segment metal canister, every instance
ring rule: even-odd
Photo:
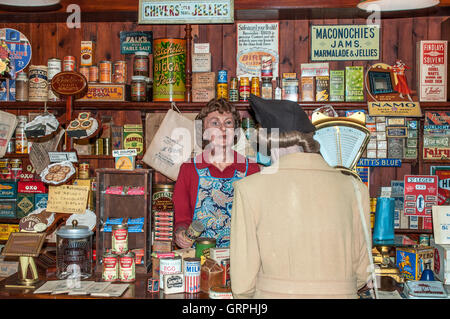
[[[259,78],[257,77],[252,77],[251,80],[251,93],[257,96],[260,96],[260,87]]]
[[[0,161],[0,179],[10,179],[10,174],[9,159],[5,158],[1,158]]]
[[[80,66],[79,70],[79,74],[80,72],[84,77],[85,75],[85,77],[88,82],[89,78],[89,66]]]
[[[186,39],[153,39],[153,68],[154,70],[153,75],[154,79],[153,90],[153,101],[184,101],[186,88],[185,89],[186,77],[185,71],[186,51]]]
[[[122,84],[127,82],[127,65],[126,61],[122,60],[118,61],[117,60],[114,64],[114,74],[113,79],[114,83]]]
[[[89,179],[89,171],[90,165],[88,162],[84,162],[79,164],[78,173],[78,178],[81,179]]]
[[[111,252],[115,254],[120,254],[118,255],[124,254],[129,251],[128,250],[128,228],[127,224],[122,224],[118,225],[112,225],[112,237]]]
[[[223,271],[222,285],[225,286],[230,286],[230,259],[229,258],[221,260],[220,264]]]
[[[102,138],[98,138],[95,143],[95,155],[103,155],[103,140]]]
[[[17,77],[16,80],[16,101],[28,101],[28,78],[27,73],[23,72],[20,72]]]
[[[20,159],[10,159],[9,163],[10,169],[11,179],[17,180],[19,179],[21,174],[22,174],[22,160]]]
[[[419,239],[419,245],[422,246],[429,246],[430,244],[430,236],[427,234],[420,234]]]
[[[76,58],[73,56],[65,56],[63,59],[63,71],[76,71]]]
[[[201,258],[185,258],[183,262],[183,271],[185,283],[185,293],[196,293],[200,292],[200,286],[201,264]]]
[[[239,100],[239,90],[238,79],[235,77],[234,77],[230,79],[229,96],[229,101],[232,102],[238,102]]]
[[[103,139],[103,148],[104,146],[103,154],[106,155],[111,155],[111,139],[108,137],[104,138]]]
[[[165,273],[166,274],[182,273],[182,260],[180,256],[174,256],[176,257],[160,258],[159,262],[160,262],[159,268],[160,276],[160,288],[163,289],[164,287],[163,281]]]
[[[89,67],[89,76],[88,80],[91,84],[92,83],[98,82],[99,76],[99,70],[97,65],[93,65]]]
[[[29,101],[36,102],[47,101],[48,97],[48,77],[47,75],[48,67],[44,65],[31,65],[29,68],[29,82],[28,80],[29,87],[28,91]]]
[[[102,280],[104,281],[113,282],[118,281],[119,277],[119,265],[118,256],[113,254],[109,252],[107,252],[103,254],[102,263],[103,268],[102,275]]]
[[[242,101],[248,101],[250,94],[250,85],[249,78],[247,77],[241,77],[240,79],[239,96],[239,100]]]
[[[133,252],[129,252],[120,256],[119,257],[119,280],[122,282],[131,282],[135,281],[136,277],[135,276],[135,255]]]
[[[15,152],[15,138],[12,137],[8,142],[6,152],[6,154],[11,154]]]
[[[49,81],[57,74],[61,72],[62,66],[61,60],[58,58],[49,58],[47,63],[48,71],[48,79]]]
[[[112,62],[110,61],[100,61],[99,64],[99,82],[102,83],[112,83]]]
[[[272,70],[272,56],[261,56],[261,77],[264,78],[268,78],[272,79],[273,75]]]
[[[221,98],[227,100],[228,100],[228,90],[227,71],[225,70],[221,70],[218,72],[217,87],[217,98]]]
[[[173,212],[174,210],[173,198],[174,184],[154,184],[152,188],[152,213],[159,212]]]
[[[209,257],[209,248],[214,247],[216,247],[216,239],[212,238],[201,237],[196,240],[196,250],[195,257],[200,258],[201,258],[201,256]]]

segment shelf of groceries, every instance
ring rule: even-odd
[[[105,102],[101,101],[85,101],[81,102],[75,101],[73,104],[73,110],[121,110],[162,111],[166,111],[171,108],[171,102],[133,102],[127,101],[121,102],[109,101]],[[0,102],[0,109],[11,110],[17,109],[24,110],[36,109],[43,108],[46,103],[48,110],[57,109],[62,109],[66,107],[66,101],[36,102],[9,102]],[[307,110],[313,110],[321,105],[330,104],[337,110],[347,110],[351,108],[363,109],[367,109],[367,102],[339,102],[324,101],[320,102],[299,102],[297,103]],[[193,102],[175,101],[176,106],[182,111],[198,111],[207,104],[204,102]],[[450,108],[450,102],[422,102],[419,106],[423,109],[435,110],[446,109]],[[232,102],[238,110],[250,110],[249,102]]]

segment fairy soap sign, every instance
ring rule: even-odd
[[[311,25],[311,61],[328,61],[351,60],[380,60],[380,28],[376,25]]]

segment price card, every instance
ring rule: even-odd
[[[77,163],[78,161],[77,156],[75,152],[48,152],[49,158],[51,163],[57,163],[65,161],[69,161],[73,163]]]
[[[46,210],[49,212],[61,213],[76,214],[81,214],[85,213],[86,209],[89,190],[89,186],[69,185],[63,185],[59,186],[49,186],[49,192],[48,201]]]

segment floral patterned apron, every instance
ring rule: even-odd
[[[246,168],[245,172],[235,171],[233,177],[229,178],[220,178],[212,177],[208,167],[202,169],[198,169],[194,160],[194,165],[199,176],[198,188],[195,208],[193,220],[198,220],[202,222],[205,228],[202,237],[215,238],[217,247],[229,247],[230,240],[231,210],[233,202],[234,190],[232,183],[246,176],[248,168],[248,162],[246,158]]]

